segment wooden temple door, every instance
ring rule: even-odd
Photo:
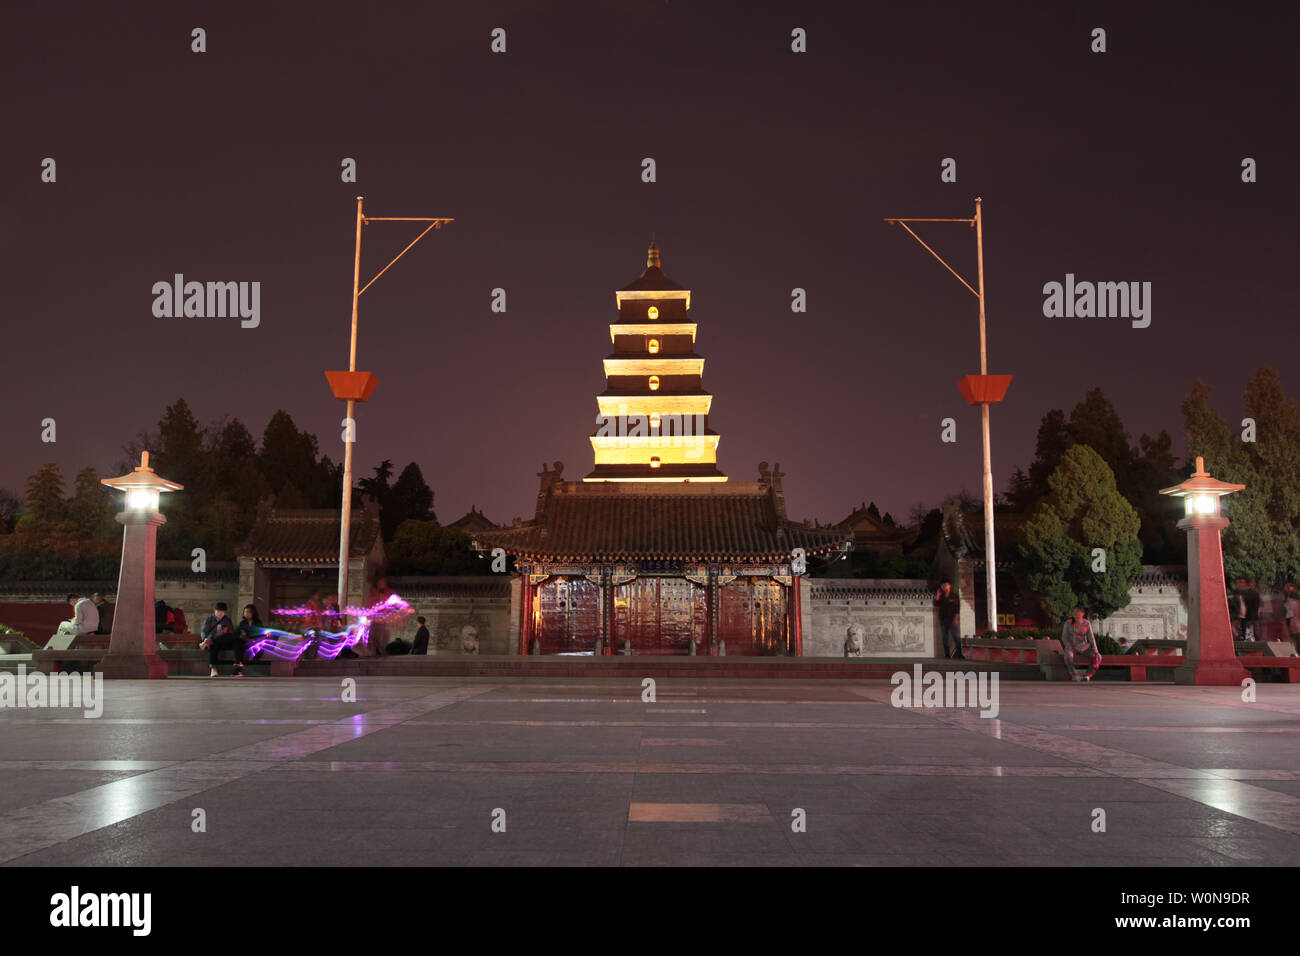
[[[657,648],[653,653],[686,655],[690,653],[690,644],[695,641],[697,653],[707,653],[707,610],[706,589],[682,578],[666,578],[658,578],[659,596],[659,622]]]
[[[770,578],[741,577],[719,589],[719,638],[725,641],[727,656],[760,656],[785,655],[789,642],[788,589]]]
[[[698,654],[706,652],[708,615],[705,588],[680,578],[643,575],[614,589],[615,612],[611,630],[611,638],[615,653],[621,653],[625,640],[629,640],[635,654],[660,655],[689,654],[691,641],[696,641]]]
[[[564,654],[591,653],[599,633],[599,612],[600,586],[580,576],[568,577],[552,577],[539,585],[535,597],[538,614],[535,637],[539,638],[541,654]]]

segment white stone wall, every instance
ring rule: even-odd
[[[1180,574],[1178,569],[1146,566],[1142,575],[1130,590],[1131,604],[1108,619],[1095,622],[1096,632],[1117,639],[1124,636],[1130,643],[1137,640],[1186,640],[1188,624],[1187,591],[1185,573]]]
[[[938,655],[939,627],[928,582],[921,580],[839,579],[809,579],[804,593],[806,626],[803,638],[803,655],[811,657],[843,657],[845,641],[851,624],[859,624],[864,631],[862,657],[933,657]]]
[[[389,637],[401,637],[412,641],[418,626],[416,616],[426,617],[430,635],[429,653],[441,656],[463,655],[463,642],[470,627],[476,633],[479,655],[500,655],[516,653],[510,641],[511,625],[511,579],[504,575],[455,577],[388,577],[389,585],[413,606],[414,613],[389,629]]]

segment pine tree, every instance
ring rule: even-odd
[[[44,523],[54,523],[66,519],[67,511],[64,496],[65,481],[59,465],[51,462],[45,464],[35,473],[28,478],[26,482],[24,500],[26,511],[32,521]]]
[[[1210,387],[1200,380],[1194,383],[1182,407],[1188,456],[1203,456],[1207,469],[1218,479],[1246,485],[1245,489],[1223,499],[1223,513],[1232,522],[1223,535],[1225,569],[1229,578],[1256,578],[1263,586],[1275,586],[1300,576],[1300,424],[1295,403],[1286,398],[1275,372],[1267,365],[1256,370],[1247,385],[1244,398],[1244,416],[1240,432],[1233,428],[1221,414],[1209,406]],[[1253,420],[1253,436],[1246,419]]]
[[[1139,531],[1140,521],[1136,511],[1117,490],[1114,474],[1101,456],[1086,445],[1076,445],[1067,450],[1048,480],[1049,492],[1023,527],[1019,549],[1021,572],[1049,617],[1062,621],[1078,603],[1096,617],[1105,618],[1130,604],[1130,588],[1142,571]],[[1104,570],[1093,570],[1099,565],[1095,549],[1103,549]]]
[[[390,490],[381,512],[381,523],[385,539],[390,540],[400,525],[407,520],[426,521],[437,521],[433,510],[434,494],[427,484],[418,465],[411,461],[404,469]]]

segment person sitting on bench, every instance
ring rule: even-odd
[[[1063,652],[1068,670],[1072,681],[1090,680],[1100,667],[1100,654],[1091,625],[1085,618],[1085,609],[1081,606],[1076,606],[1070,619],[1065,622],[1062,632],[1061,641]],[[1087,675],[1081,679],[1076,669],[1076,657],[1083,657],[1090,665]]]
[[[55,633],[47,644],[47,648],[53,645],[58,649],[66,649],[72,642],[73,638],[95,633],[99,625],[99,615],[96,606],[89,598],[76,594],[68,594],[67,601],[74,609],[74,615],[72,619],[60,623]]]
[[[218,677],[217,663],[219,653],[223,650],[234,650],[236,662],[234,676],[241,677],[243,671],[245,642],[237,633],[235,626],[227,614],[227,605],[223,602],[217,602],[214,607],[214,611],[204,622],[201,633],[200,649],[207,649],[210,667],[210,677]]]

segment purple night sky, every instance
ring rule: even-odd
[[[16,492],[42,461],[110,473],[125,443],[183,396],[204,424],[229,412],[259,437],[272,412],[283,407],[339,461],[341,409],[321,371],[346,367],[356,195],[374,216],[448,216],[458,221],[424,240],[361,300],[359,368],[378,374],[380,389],[358,416],[358,477],[384,458],[420,463],[444,522],[476,505],[496,522],[532,514],[539,464],[562,459],[569,479],[587,474],[615,290],[639,275],[653,232],[668,276],[690,288],[724,473],[751,482],[760,459],[782,465],[791,517],[838,521],[865,499],[905,520],[911,505],[980,486],[979,414],[962,401],[955,382],[978,369],[977,300],[887,217],[968,216],[984,197],[990,370],[1017,376],[992,418],[995,487],[1031,460],[1040,417],[1101,386],[1134,434],[1168,428],[1182,453],[1180,401],[1197,376],[1209,382],[1226,417],[1240,421],[1241,390],[1254,367],[1271,362],[1295,396],[1296,123],[1291,35],[1256,12],[1184,4],[1134,12],[1127,3],[970,5],[689,5],[661,2],[424,5],[348,4],[41,4],[6,11],[0,31],[7,110],[0,182],[0,262],[6,293],[2,485]],[[243,330],[238,319],[154,318],[152,285],[177,273],[198,281],[261,281],[261,327]],[[1070,273],[1081,280],[1153,283],[1152,325],[1135,330],[1126,319],[1044,318],[1042,285]],[[419,232],[407,224],[371,224],[364,235],[363,283]],[[965,225],[931,225],[920,233],[973,282],[976,237]],[[941,418],[958,419],[957,445],[939,442]],[[792,28],[808,30],[808,54],[789,52]],[[493,27],[507,29],[508,53],[488,52]],[[808,313],[790,313],[791,288],[807,289]],[[190,53],[191,28],[206,28],[208,53]],[[358,160],[358,183],[339,181],[344,156]],[[641,158],[657,160],[658,183],[640,182]],[[944,157],[957,159],[957,184],[939,182]],[[1259,182],[1241,182],[1242,158],[1258,160]],[[1088,50],[1096,26],[1107,29],[1108,53]],[[56,158],[57,183],[40,182],[42,158]],[[40,442],[45,417],[57,419],[57,445]],[[489,311],[494,287],[508,293],[506,314]]]

